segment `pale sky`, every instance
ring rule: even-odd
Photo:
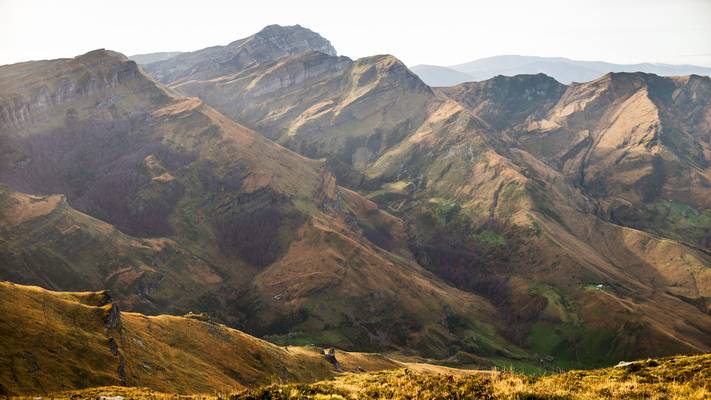
[[[508,0],[466,1],[444,0],[421,2],[411,1],[266,0],[234,1],[220,0],[54,0],[0,0],[0,64],[37,59],[72,57],[97,48],[113,49],[127,55],[161,51],[188,51],[227,43],[254,33],[269,24],[300,25],[310,28],[330,40],[340,54],[353,58],[386,53],[395,55],[408,65],[422,64],[453,65],[483,57],[506,54],[553,56],[624,63],[647,62],[683,63],[711,66],[711,0]]]

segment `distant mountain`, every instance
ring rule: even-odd
[[[414,73],[428,85],[434,87],[441,87],[452,86],[461,83],[471,81],[473,80],[472,76],[464,72],[461,72],[451,68],[432,65],[418,65],[411,68]]]
[[[160,61],[166,60],[176,56],[183,53],[181,52],[158,52],[154,53],[150,53],[133,55],[127,58],[134,61],[138,64],[147,64]]]
[[[505,55],[479,59],[471,62],[447,67],[443,67],[428,65],[418,65],[411,68],[427,85],[436,86],[450,86],[470,81],[482,81],[498,75],[509,76],[543,73],[554,78],[562,83],[569,84],[573,82],[587,82],[598,78],[610,72],[643,72],[656,74],[662,76],[701,75],[711,76],[711,68],[691,65],[678,65],[643,63],[637,64],[616,64],[598,61],[585,61],[556,57],[544,57],[509,55]]]
[[[328,40],[316,33],[298,25],[290,26],[270,25],[253,35],[243,39],[237,40],[225,46],[215,46],[192,52],[187,52],[165,60],[152,63],[142,66],[146,71],[163,83],[174,83],[197,79],[209,79],[235,72],[245,69],[251,65],[274,60],[288,55],[306,51],[317,51],[325,54],[336,55],[336,51]]]

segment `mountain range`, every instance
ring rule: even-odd
[[[249,37],[226,44],[139,64],[118,53],[100,49],[77,57],[0,66],[0,279],[57,291],[109,291],[116,308],[151,315],[205,313],[214,321],[282,345],[320,345],[487,368],[512,362],[540,370],[601,366],[629,358],[711,352],[711,78],[696,75],[668,77],[639,72],[608,73],[588,82],[565,85],[545,74],[503,76],[446,87],[432,87],[391,54],[354,59],[338,55],[329,41],[304,27],[272,25]],[[25,363],[37,354],[29,347],[5,356],[2,364]],[[26,322],[1,319],[0,329],[11,331]],[[91,304],[95,313],[109,312],[105,304]]]
[[[466,82],[487,80],[499,75],[508,76],[543,73],[566,85],[575,82],[588,82],[599,78],[608,73],[631,72],[642,72],[665,76],[699,75],[706,76],[711,76],[711,68],[691,65],[676,65],[653,63],[625,64],[617,64],[599,61],[586,61],[557,57],[545,57],[510,55],[503,55],[479,59],[469,62],[452,66],[418,65],[412,67],[412,71],[416,73],[426,84],[437,87],[452,86]]]

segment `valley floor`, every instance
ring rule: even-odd
[[[535,377],[500,371],[469,373],[412,364],[408,368],[366,373],[344,373],[333,379],[310,384],[275,384],[231,394],[217,392],[207,395],[182,396],[155,392],[142,388],[118,387],[107,387],[57,393],[46,397],[60,399],[98,399],[107,397],[117,399],[169,399],[186,398],[243,400],[252,399],[708,399],[711,394],[711,354],[704,355],[671,357],[630,362],[603,369],[584,371],[573,371],[552,375]]]

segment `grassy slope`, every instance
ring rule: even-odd
[[[106,292],[69,293],[48,291],[37,287],[0,282],[0,390],[10,393],[44,393],[77,388],[123,384],[179,393],[209,392],[222,389],[229,390],[287,381],[313,381],[329,377],[335,372],[318,349],[305,347],[280,347],[222,325],[193,318],[170,316],[146,316],[135,313],[117,313]],[[398,364],[381,356],[357,353],[340,353],[345,371],[360,368],[367,370],[391,368]]]
[[[113,226],[70,207],[63,196],[33,196],[14,191],[5,186],[0,186],[0,232],[3,238],[0,242],[1,275],[5,279],[18,283],[30,283],[57,290],[91,290],[110,289],[123,308],[154,312],[158,309],[171,312],[185,308],[192,298],[202,295],[221,279],[214,267],[189,251],[186,247],[166,238],[138,238],[124,234]],[[171,297],[174,292],[182,292],[181,300]],[[155,284],[162,280],[161,286]]]
[[[487,399],[591,400],[596,399],[706,399],[711,394],[711,354],[695,356],[682,356],[638,361],[628,365],[588,371],[574,371],[553,375],[534,377],[496,371],[484,374],[415,366],[411,368],[360,374],[343,374],[332,380],[308,384],[280,384],[239,392],[228,396],[233,400],[278,399]],[[88,399],[103,395],[108,396],[120,395],[136,399],[158,398],[175,398],[174,395],[137,388],[105,387],[79,391],[56,393],[51,397],[59,399]],[[227,398],[226,392],[218,392],[216,397],[208,396],[203,398]]]
[[[702,356],[674,357],[656,360],[638,361],[628,366],[586,371],[573,371],[556,375],[536,377],[496,372],[484,376],[474,375],[428,374],[407,369],[366,374],[346,374],[333,380],[309,385],[285,385],[256,389],[232,396],[232,399],[263,399],[350,398],[373,399],[396,398],[423,399],[599,399],[604,398],[627,399],[706,399],[710,392],[709,381],[711,377],[711,354]]]

